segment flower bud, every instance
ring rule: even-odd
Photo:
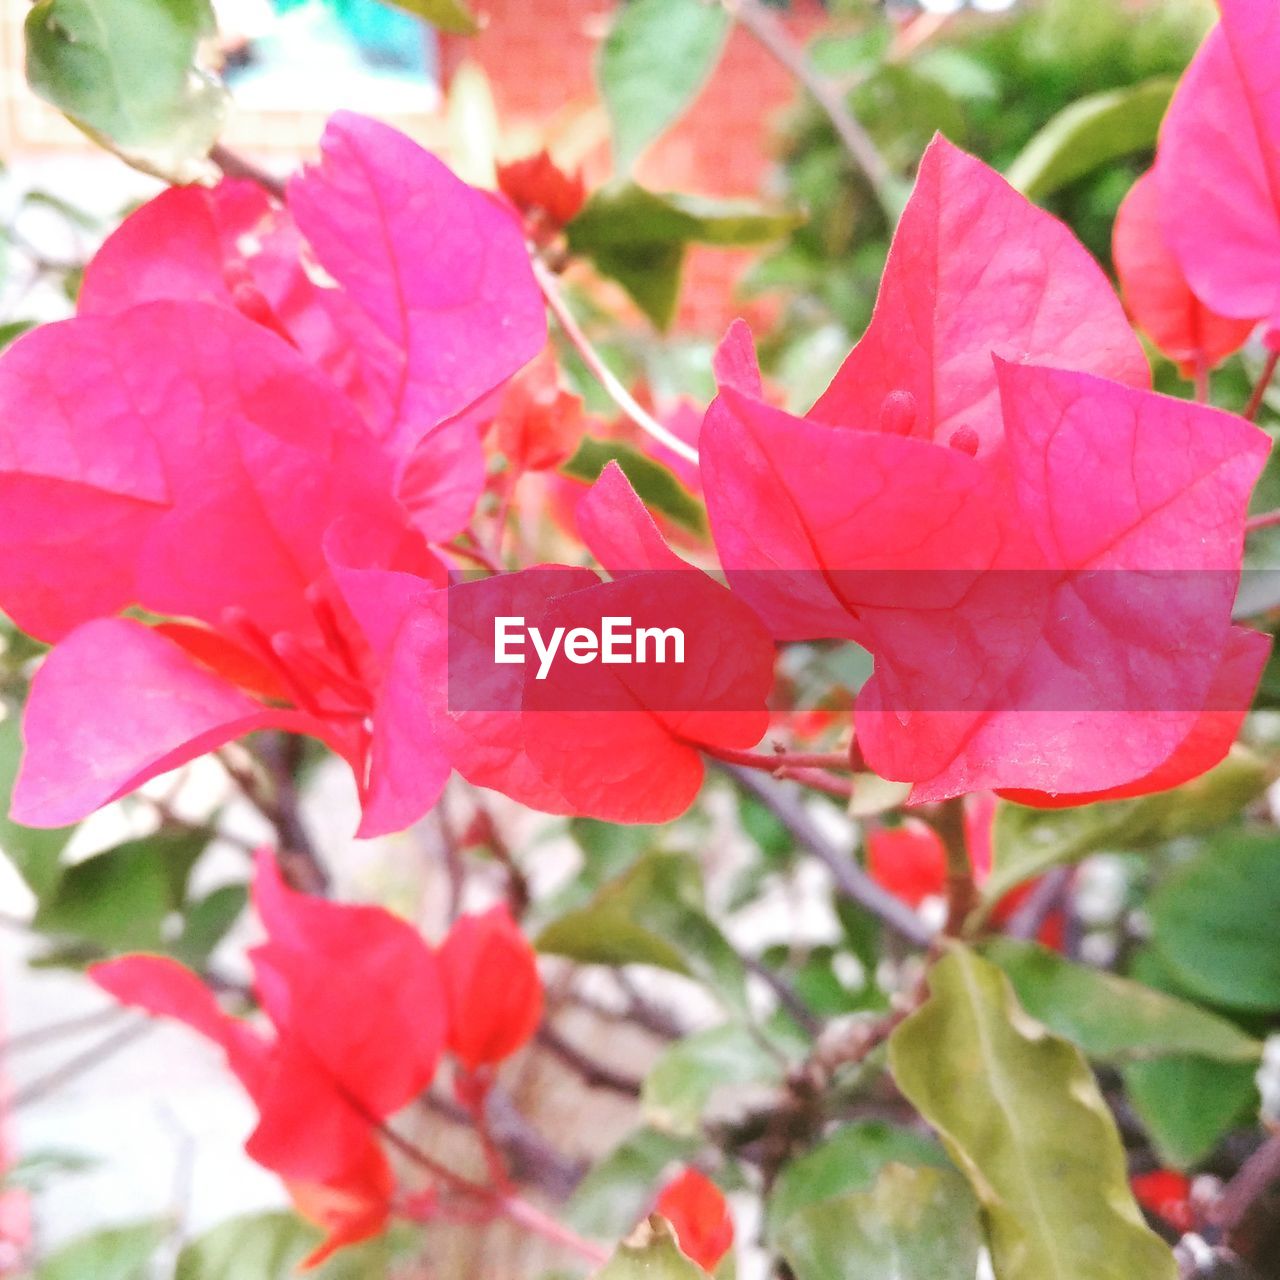
[[[687,1168],[666,1186],[660,1194],[654,1210],[671,1224],[682,1252],[705,1271],[712,1272],[733,1244],[734,1228],[724,1195],[712,1181],[696,1169]]]
[[[505,906],[497,906],[482,914],[460,916],[439,951],[449,1017],[448,1048],[469,1071],[493,1065],[512,1055],[530,1039],[540,1020],[544,1001],[533,949],[517,928]]]

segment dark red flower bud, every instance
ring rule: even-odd
[[[512,1055],[530,1039],[540,1020],[544,1000],[534,952],[518,929],[505,906],[495,907],[483,914],[460,916],[439,951],[449,1016],[448,1048],[470,1072],[495,1064]]]
[[[664,1188],[657,1200],[654,1210],[671,1224],[681,1251],[705,1271],[712,1272],[733,1244],[734,1227],[724,1195],[712,1181],[696,1169],[687,1168]]]

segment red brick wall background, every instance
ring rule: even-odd
[[[794,81],[747,33],[735,27],[716,72],[683,120],[649,152],[637,175],[650,188],[728,197],[762,197],[772,161],[772,121],[795,97]],[[550,120],[572,103],[596,99],[591,67],[615,6],[606,0],[480,0],[476,8],[487,20],[484,31],[469,40],[446,38],[441,45],[445,81],[464,59],[473,59],[488,74],[502,119]],[[696,248],[690,255],[679,322],[682,328],[715,335],[742,309],[733,301],[734,286],[754,256],[748,253]],[[787,22],[801,39],[822,21],[822,11],[813,0],[798,0]],[[597,181],[609,176],[608,153],[603,150],[588,163],[588,176]]]

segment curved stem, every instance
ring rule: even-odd
[[[706,747],[706,753],[725,762],[772,773],[797,768],[842,769],[848,771],[851,767],[849,754],[845,752],[813,753],[777,751],[773,753]]]
[[[727,11],[745,29],[805,88],[826,115],[844,148],[868,180],[890,224],[896,223],[901,207],[899,184],[891,168],[869,133],[849,109],[842,89],[817,70],[804,50],[793,42],[777,17],[757,0],[722,0]]]
[[[1255,532],[1280,525],[1280,509],[1276,509],[1250,517],[1246,520],[1245,527],[1246,534]]]
[[[535,277],[550,309],[561,329],[593,375],[614,402],[633,423],[668,449],[687,461],[698,464],[698,452],[670,431],[639,404],[607,366],[578,324],[561,293],[554,273],[535,254],[531,258]]]

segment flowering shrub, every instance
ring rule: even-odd
[[[1134,181],[1114,221],[1119,292],[1071,230],[979,158],[937,135],[920,158],[911,191],[777,15],[752,0],[634,0],[616,14],[598,66],[618,156],[630,166],[693,98],[736,23],[812,92],[895,227],[870,323],[805,413],[738,320],[675,396],[657,373],[627,385],[581,315],[626,292],[651,321],[670,319],[685,247],[776,239],[795,219],[591,180],[543,150],[499,167],[495,192],[472,187],[402,131],[345,111],[328,121],[317,159],[283,182],[203,139],[222,177],[174,185],[128,215],[86,264],[73,317],[37,327],[0,353],[0,606],[33,647],[13,667],[23,738],[4,843],[39,902],[34,927],[77,944],[65,957],[119,1004],[183,1023],[217,1048],[257,1113],[246,1154],[280,1178],[298,1215],[321,1231],[287,1260],[328,1272],[409,1228],[425,1259],[439,1226],[505,1223],[606,1280],[733,1274],[974,1280],[1169,1280],[1221,1261],[1277,1275],[1265,1197],[1280,1175],[1280,1139],[1257,1135],[1254,1074],[1280,1003],[1273,910],[1280,906],[1280,844],[1263,797],[1277,776],[1269,666],[1276,599],[1241,583],[1247,540],[1278,522],[1248,508],[1271,487],[1268,387],[1280,355],[1280,24],[1268,0],[1230,0],[1172,96],[1150,171]],[[311,762],[328,752],[350,767],[362,838],[437,832],[436,931],[385,907],[339,901],[297,809]],[[188,878],[224,815],[184,823],[154,781],[210,753],[275,835],[253,854],[251,981],[222,969],[244,893],[196,898]],[[508,1065],[540,1055],[635,1104],[644,1123],[609,1156],[585,1124],[580,1161],[518,1114]],[[82,100],[48,0],[28,31],[33,86],[135,162],[152,142]],[[767,947],[747,917],[808,858],[822,865],[821,928]],[[159,834],[75,861],[60,830],[137,796],[156,806]],[[560,1016],[571,1005],[656,1041],[633,1062],[580,1048]],[[407,1133],[418,1111],[473,1135],[472,1164]],[[542,841],[571,843],[577,870],[551,892],[539,874]],[[1064,166],[1086,142],[1055,120],[1009,173],[1025,173],[1065,134]],[[671,1016],[663,981],[703,987],[702,1024]],[[749,861],[728,887],[713,880],[726,823]],[[1253,391],[1231,400],[1214,370],[1259,364]],[[908,22],[887,57],[909,60],[938,33]],[[456,0],[424,6],[433,22],[470,29],[470,12]],[[191,1241],[178,1274],[212,1277]],[[1155,136],[1102,155],[1114,168]]]

